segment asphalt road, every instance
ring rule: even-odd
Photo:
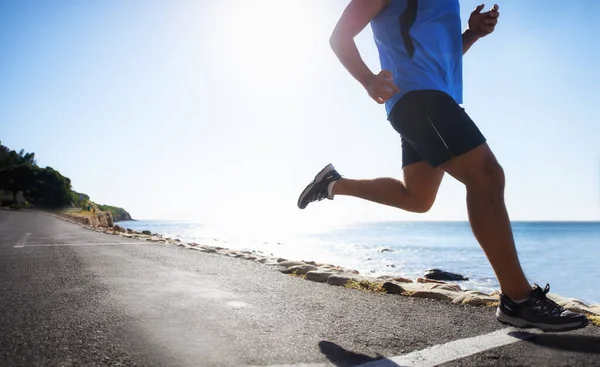
[[[149,366],[267,366],[281,365],[354,366],[365,364],[384,366],[416,365],[475,366],[600,366],[600,328],[592,326],[574,333],[530,335],[526,338],[507,336],[511,331],[494,320],[494,309],[451,305],[444,302],[368,293],[311,282],[279,273],[275,267],[248,261],[188,250],[176,246],[136,241],[95,232],[41,213],[0,211],[0,366],[92,366],[96,365]],[[508,338],[511,343],[488,348],[484,346]],[[395,355],[411,357],[411,362],[394,362]],[[475,354],[468,349],[485,345]]]

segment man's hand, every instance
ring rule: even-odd
[[[491,10],[483,13],[481,11],[485,6],[485,4],[481,4],[472,12],[468,22],[468,28],[473,35],[478,38],[484,37],[493,32],[498,21],[499,14],[498,9],[499,9],[498,5],[494,5]]]
[[[386,70],[384,70],[379,73],[380,74],[374,75],[369,79],[365,85],[365,87],[370,97],[378,103],[382,104],[393,96],[394,94],[399,92],[398,88],[393,82],[393,78],[392,73]]]

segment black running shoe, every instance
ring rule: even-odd
[[[497,319],[502,323],[521,328],[537,328],[543,331],[548,332],[568,331],[583,328],[587,326],[589,322],[588,318],[582,314],[569,311],[560,306],[546,296],[549,291],[549,284],[543,290],[537,285],[535,285],[528,300],[522,303],[516,303],[503,295],[500,296],[500,302],[496,314]]]
[[[303,191],[300,195],[297,204],[300,209],[304,209],[309,203],[322,200],[326,198],[331,200],[334,198],[328,194],[328,185],[332,182],[339,180],[341,176],[335,169],[333,165],[330,163],[317,174],[313,180]]]

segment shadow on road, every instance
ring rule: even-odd
[[[549,348],[575,352],[595,354],[600,354],[600,337],[596,336],[564,334],[532,334],[519,332],[520,336],[513,335],[521,339],[525,342]],[[529,338],[522,338],[523,334],[529,334]]]
[[[380,363],[382,367],[401,367],[391,361],[387,360],[381,355],[377,354],[377,357],[372,357],[363,354],[357,353],[347,350],[340,346],[332,342],[324,341],[320,341],[319,346],[321,351],[329,360],[333,364],[338,367],[349,367],[356,366],[376,361]]]

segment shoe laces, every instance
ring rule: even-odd
[[[545,315],[550,315],[556,317],[561,315],[565,310],[564,308],[546,296],[550,290],[549,283],[543,289],[536,284],[537,288],[535,292],[536,305],[534,308],[538,309]]]
[[[323,199],[327,198],[327,192],[322,190],[318,190],[320,191],[317,191],[310,196],[310,200],[311,202],[325,200]]]

